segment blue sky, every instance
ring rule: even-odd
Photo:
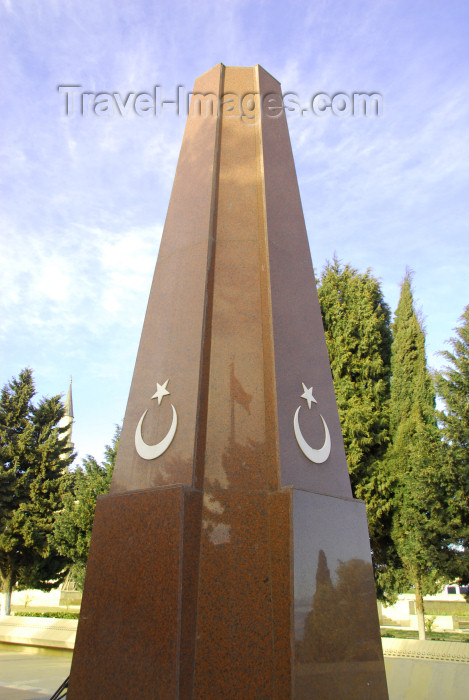
[[[129,3],[56,0],[0,0],[1,54],[1,170],[0,381],[2,385],[26,366],[33,367],[39,396],[65,392],[72,374],[75,416],[74,441],[81,458],[90,452],[99,459],[117,424],[123,418],[149,291],[186,119],[169,110],[158,117],[67,117],[57,85],[80,84],[89,92],[148,92],[158,83],[171,100],[179,83],[191,90],[196,77],[220,61],[228,65],[261,65],[280,81],[284,92],[295,91],[305,103],[316,93],[380,92],[384,98],[384,114],[380,118],[290,117],[289,126],[314,266],[317,274],[334,254],[364,272],[369,266],[380,279],[387,302],[394,311],[406,265],[414,269],[414,294],[425,319],[429,365],[437,368],[442,362],[435,353],[445,347],[469,298],[468,270],[469,172],[469,105],[467,37],[469,32],[469,4],[463,0],[271,2],[151,2],[139,0]]]

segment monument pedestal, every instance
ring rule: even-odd
[[[335,497],[293,489],[293,553],[295,666],[294,697],[303,699],[316,698],[344,698],[357,700],[387,697],[387,691],[372,566],[368,538],[365,504],[360,501]]]
[[[229,68],[219,64],[196,81],[139,348],[109,496],[98,500],[69,689],[70,700],[125,698],[263,700],[301,698],[387,699],[364,504],[353,500],[329,362],[279,83],[262,68]]]
[[[203,493],[179,486],[102,497],[98,502],[68,697],[72,698],[107,697],[170,698],[338,698],[346,687],[348,699],[387,698],[371,561],[366,544],[368,536],[364,503],[288,488],[276,492],[254,491],[221,492],[203,501]]]
[[[190,683],[193,666],[198,554],[200,533],[201,495],[182,485],[102,497],[98,501],[96,510],[86,578],[68,693],[69,698],[163,698],[190,697],[184,683]]]

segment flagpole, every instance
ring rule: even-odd
[[[234,406],[235,402],[234,395],[234,361],[232,358],[230,366],[230,410],[231,432],[230,436],[231,438],[231,442],[234,443],[235,439],[235,427]]]

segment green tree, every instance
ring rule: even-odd
[[[0,399],[0,574],[4,595],[4,614],[10,615],[11,593],[14,587],[50,590],[56,586],[64,579],[67,560],[58,554],[51,539],[56,514],[61,506],[60,487],[64,472],[73,460],[72,448],[67,445],[67,429],[57,425],[64,414],[64,408],[59,396],[41,399],[36,407],[32,402],[35,391],[31,369],[24,369],[3,388]]]
[[[443,435],[451,478],[451,521],[453,528],[453,542],[461,556],[454,577],[462,578],[465,584],[469,579],[469,563],[468,559],[469,543],[469,307],[467,305],[461,318],[461,326],[455,329],[457,337],[450,340],[453,352],[446,350],[440,353],[449,363],[442,371],[435,374],[435,381],[437,392],[444,402],[444,410],[438,412],[437,416]]]
[[[117,425],[111,445],[106,445],[104,460],[100,465],[94,457],[88,455],[83,461],[81,466],[68,475],[67,483],[64,488],[63,507],[56,520],[54,535],[55,544],[58,551],[72,562],[70,569],[73,578],[79,588],[83,588],[97,497],[108,492],[114,468],[120,436],[120,427]]]
[[[360,273],[349,265],[344,266],[335,258],[323,269],[318,291],[347,459],[354,497],[365,499],[375,568],[388,560],[390,546],[390,497],[386,471],[382,467],[389,441],[389,407],[391,364],[391,349],[390,310],[384,300],[379,281],[368,271]]]
[[[440,433],[436,422],[435,395],[430,375],[427,368],[425,349],[425,333],[414,308],[411,284],[411,273],[407,272],[402,284],[400,298],[393,325],[393,339],[391,365],[392,373],[390,411],[390,432],[392,441],[388,454],[388,467],[393,486],[391,534],[396,554],[380,572],[381,581],[390,599],[410,585],[414,587],[420,639],[425,639],[423,607],[423,595],[437,592],[452,565],[453,556],[448,535],[448,475],[444,465]]]

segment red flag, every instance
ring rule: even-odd
[[[252,399],[252,395],[248,394],[243,388],[241,384],[234,374],[234,365],[232,362],[230,369],[230,389],[231,399],[239,404],[250,414],[250,403]]]

